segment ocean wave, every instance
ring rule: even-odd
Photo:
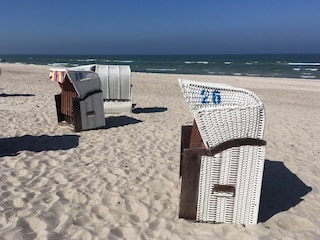
[[[300,68],[293,68],[294,71],[300,71],[302,69]]]
[[[307,68],[304,70],[309,71],[318,71],[318,68]]]
[[[252,77],[260,77],[262,75],[258,74],[251,74],[247,73],[244,75]]]
[[[89,58],[91,59],[78,59],[75,61],[82,62],[88,62],[97,61],[97,59]]]
[[[131,60],[113,60],[113,62],[126,63],[131,63],[135,61]]]
[[[312,62],[308,63],[304,62],[306,63],[302,62],[289,62],[288,65],[293,65],[308,66],[320,66],[320,63],[316,63]]]
[[[312,79],[316,78],[316,76],[312,75],[301,75],[301,78],[305,78]]]
[[[147,68],[148,71],[176,71],[176,69],[163,69],[151,68]]]
[[[245,63],[246,65],[250,65],[257,64],[259,62],[255,60],[256,61],[246,62]]]
[[[51,66],[67,66],[70,64],[68,63],[54,63],[50,64],[47,65]]]
[[[188,64],[207,64],[210,62],[206,61],[186,61],[183,63]]]
[[[242,73],[233,73],[234,76],[242,76]]]
[[[224,64],[229,65],[233,63],[229,61],[225,61]]]

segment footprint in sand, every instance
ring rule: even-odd
[[[18,197],[15,197],[13,200],[13,206],[16,208],[23,208],[25,204],[25,203],[22,198]]]
[[[44,177],[40,177],[38,178],[33,181],[29,183],[29,186],[33,188],[42,188],[48,184],[49,180],[48,178]]]
[[[19,177],[28,178],[26,179],[31,179],[33,177],[33,173],[29,170],[25,168],[21,168],[21,169],[14,170],[13,173],[15,176]]]
[[[128,239],[129,236],[129,239],[139,239],[138,236],[138,231],[135,229],[131,227],[118,227],[110,230],[110,236],[109,234],[108,239],[114,239],[114,236],[121,239]]]
[[[25,220],[29,225],[32,230],[36,233],[38,238],[41,239],[43,239],[47,237],[47,233],[46,228],[47,230],[47,224],[43,221],[41,219],[34,217],[30,218],[26,218]]]
[[[54,180],[59,184],[63,184],[63,185],[68,183],[68,181],[62,173],[55,173],[53,176]]]
[[[73,189],[66,189],[66,190],[59,192],[57,192],[57,194],[60,198],[60,199],[65,201],[66,200],[73,203],[80,204],[85,204],[87,201],[88,200],[86,195],[77,190]]]
[[[66,233],[66,239],[93,239],[93,237],[90,232],[81,227],[76,226],[72,226],[70,227],[69,227]]]
[[[154,231],[158,231],[160,232],[165,229],[166,225],[166,220],[163,218],[159,218],[151,222],[149,226],[151,230],[152,229]]]
[[[133,218],[138,219],[139,219],[140,222],[145,222],[148,218],[149,220],[149,213],[146,207],[141,204],[140,204],[136,202],[131,202],[135,200],[126,200],[125,206],[127,211],[130,212],[131,212],[136,216]]]
[[[307,218],[299,217],[300,216],[289,214],[291,215],[280,214],[276,222],[280,227],[289,231],[299,231],[311,229],[314,227],[314,223],[313,223],[309,220]]]
[[[112,207],[116,206],[119,202],[120,197],[119,196],[118,194],[114,194],[111,193],[107,194],[103,197],[102,202],[104,204]]]
[[[99,219],[105,219],[107,218],[109,213],[109,209],[106,207],[102,205],[96,205],[91,208],[91,212]]]

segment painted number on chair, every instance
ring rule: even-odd
[[[83,75],[82,72],[76,72],[75,75],[75,80],[79,80],[83,79]]]
[[[201,92],[202,99],[201,102],[203,104],[210,104],[208,103],[220,104],[221,102],[221,96],[219,91],[217,90],[210,91],[206,89],[202,89]]]

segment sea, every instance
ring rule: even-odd
[[[241,76],[268,77],[308,79],[320,80],[320,54],[239,54],[235,55],[0,55],[1,62],[46,65],[57,67],[69,67],[92,64],[117,65],[129,65],[132,72],[162,73],[185,74],[212,75]]]

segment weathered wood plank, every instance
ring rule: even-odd
[[[191,134],[192,128],[192,126],[182,126],[181,133],[181,141],[180,158],[180,178],[182,174],[182,167],[183,161],[182,163],[183,155],[183,151],[185,148],[189,148]]]
[[[179,212],[179,217],[191,220],[196,220],[197,208],[198,197],[199,187],[199,181],[200,169],[201,161],[202,149],[194,149],[188,148],[183,151],[182,167],[181,187],[180,203]]]

